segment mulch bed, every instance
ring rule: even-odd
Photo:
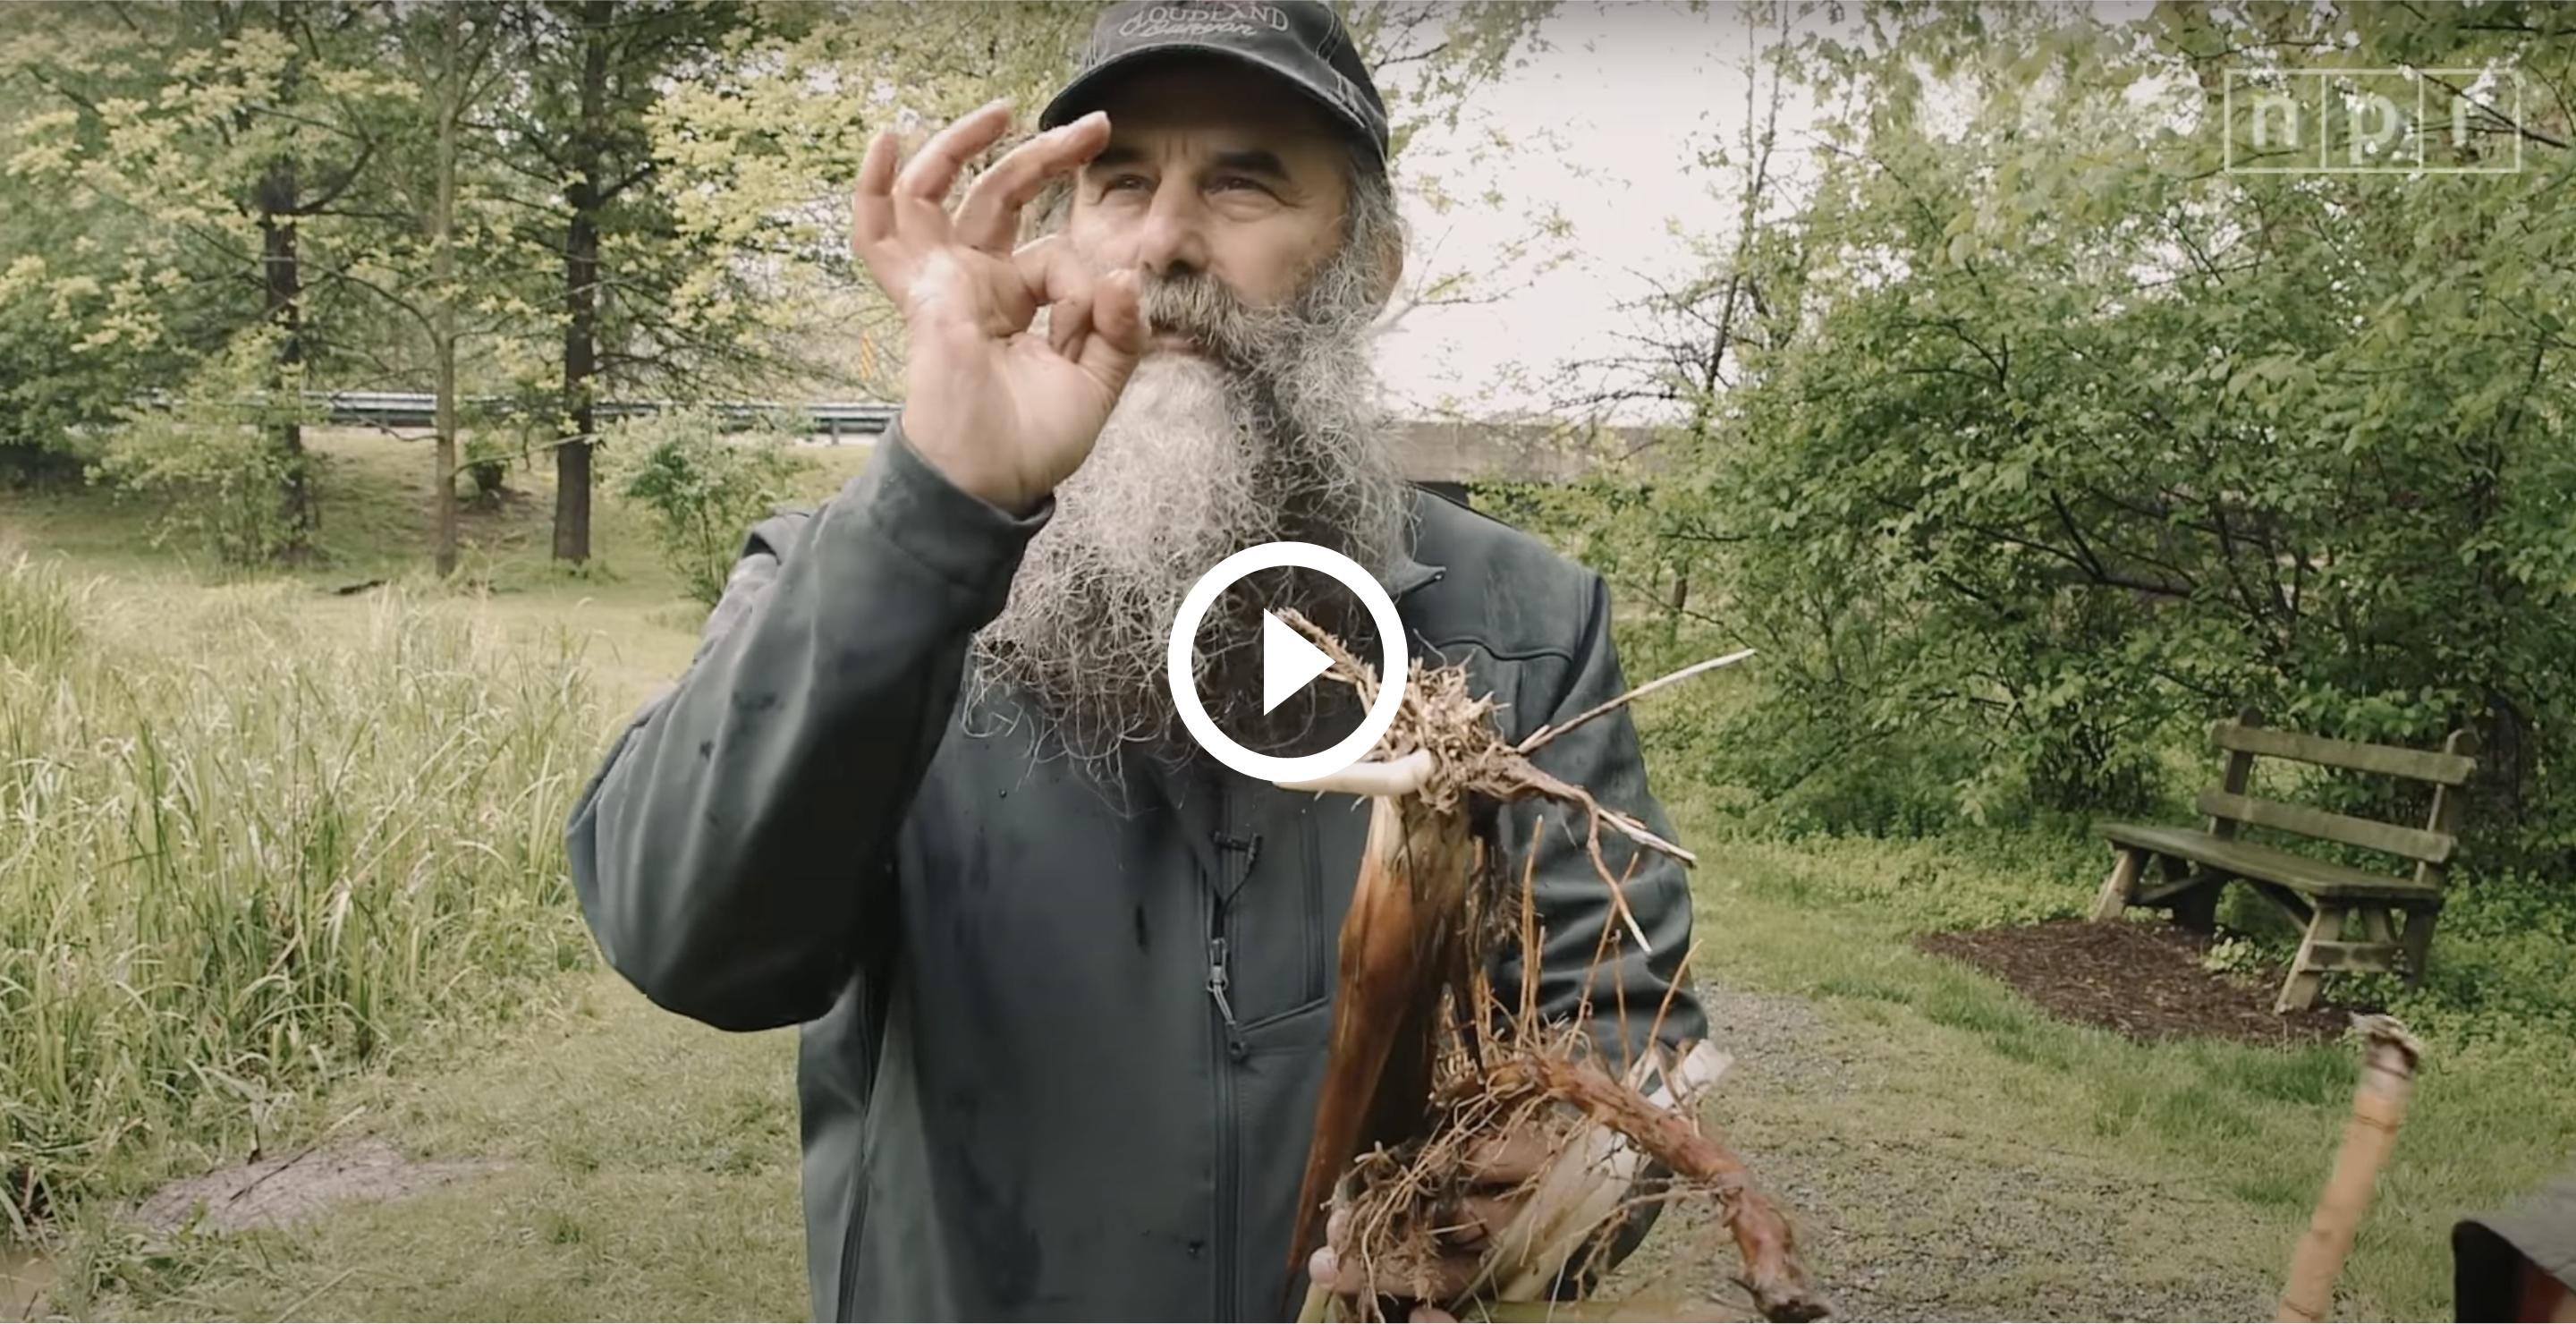
[[[2055,919],[2027,926],[1917,935],[1913,945],[1926,952],[1963,961],[2003,980],[2057,1018],[2105,1027],[2142,1042],[2198,1035],[2261,1045],[2329,1043],[2343,1034],[2355,1013],[2372,1009],[2338,1005],[2322,998],[2308,1011],[2280,1016],[2271,1009],[2287,970],[2271,968],[2249,973],[2214,972],[2199,964],[2214,939],[2168,923]]]

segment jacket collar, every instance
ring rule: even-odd
[[[1441,579],[1445,573],[1445,567],[1427,564],[1417,560],[1410,552],[1398,552],[1389,568],[1380,576],[1382,585],[1393,599],[1400,603],[1411,594]]]
[[[1388,567],[1380,577],[1381,585],[1397,603],[1401,604],[1409,595],[1441,579],[1446,573],[1446,566],[1419,560],[1426,521],[1422,514],[1421,502],[1441,499],[1416,492],[1416,507],[1406,548],[1397,551]]]

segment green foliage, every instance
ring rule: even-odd
[[[686,410],[622,420],[607,429],[605,450],[618,495],[650,512],[664,560],[694,600],[711,607],[720,597],[747,530],[790,497],[796,480],[813,470],[815,462],[792,449],[792,439],[810,430],[783,414],[764,418],[747,434],[727,435],[722,420],[704,410]]]
[[[159,511],[152,534],[156,546],[180,544],[221,566],[242,569],[261,567],[298,545],[299,526],[280,496],[290,478],[306,470],[307,455],[279,450],[273,439],[279,428],[311,421],[316,413],[296,392],[270,389],[273,358],[267,337],[254,331],[241,336],[230,350],[158,402],[126,410],[125,422],[103,438],[100,456],[90,468],[92,479]]]
[[[1677,363],[1726,362],[1725,389],[1674,377],[1701,422],[1667,438],[1674,464],[1645,499],[1592,494],[1596,521],[1622,520],[1614,562],[1692,578],[1692,614],[1728,644],[1757,646],[1765,695],[1727,721],[1728,775],[1820,827],[1876,829],[2138,808],[2171,791],[2166,754],[2199,747],[2203,723],[2251,704],[2273,721],[2351,738],[2432,746],[2456,726],[2478,729],[2491,751],[2469,825],[2488,863],[2576,864],[2576,790],[2552,772],[2575,754],[2576,666],[2557,624],[2576,585],[2576,467],[2567,427],[2576,393],[2560,311],[2576,298],[2576,213],[2557,203],[2576,156],[2534,140],[2520,174],[2231,174],[2216,63],[2317,60],[2282,34],[2165,22],[2115,29],[2086,10],[1884,6],[1867,48],[1810,40],[1780,51],[1780,67],[1853,106],[1827,119],[1814,190],[1793,208],[1763,207],[1725,268],[1730,344],[1688,346]],[[2559,10],[2488,28],[2409,10],[2316,19],[2355,28],[2348,63],[2522,61],[2532,87],[2562,80],[2571,54]],[[1936,83],[1964,109],[1930,108]]]
[[[901,328],[852,265],[846,245],[847,189],[870,137],[892,127],[910,140],[999,95],[1030,111],[1063,82],[1098,9],[1036,0],[980,5],[509,0],[489,5],[31,3],[0,25],[0,184],[40,204],[0,213],[0,461],[19,471],[60,466],[49,458],[258,327],[275,355],[266,388],[433,391],[451,366],[460,395],[501,399],[511,424],[538,431],[562,489],[556,555],[586,558],[594,408],[602,399],[842,398],[900,392]],[[1469,89],[1503,73],[1553,4],[1404,2],[1355,12],[1355,30],[1381,62],[1399,128],[1455,112]],[[235,503],[242,485],[274,477],[291,549],[302,552],[319,519],[283,426],[270,462],[246,454],[229,431],[173,431],[151,440],[153,482]],[[270,537],[229,513],[197,520],[246,548]],[[193,438],[210,446],[195,460],[174,453]]]
[[[12,622],[0,685],[0,855],[0,1059],[0,1172],[32,1171],[65,1206],[138,1153],[174,1139],[205,1136],[382,1058],[409,1032],[463,1015],[506,1016],[531,979],[583,966],[591,955],[565,881],[560,826],[593,756],[601,711],[569,649],[508,646],[450,616],[390,597],[355,640],[315,632],[300,592],[284,584],[216,592],[205,599],[110,599],[26,561],[0,570],[0,621]],[[31,603],[45,641],[22,652]]]

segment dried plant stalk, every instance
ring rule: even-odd
[[[1412,667],[1398,714],[1372,762],[1300,787],[1372,796],[1370,842],[1341,935],[1342,964],[1331,1051],[1292,1249],[1292,1278],[1318,1244],[1326,1205],[1339,1204],[1349,1215],[1348,1256],[1367,1278],[1362,1315],[1377,1319],[1397,1300],[1437,1300],[1461,1201],[1475,1190],[1475,1158],[1482,1143],[1505,1135],[1540,1136],[1552,1158],[1514,1194],[1525,1197],[1526,1249],[1546,1264],[1606,1223],[1586,1205],[1556,1219],[1544,1199],[1566,1198],[1545,1182],[1598,1160],[1605,1134],[1625,1139],[1629,1168],[1648,1155],[1674,1174],[1670,1199],[1699,1194],[1720,1201],[1745,1268],[1741,1280],[1767,1319],[1813,1320],[1826,1310],[1798,1260],[1790,1229],[1735,1157],[1697,1125],[1694,1107],[1662,1107],[1640,1092],[1648,1061],[1620,1080],[1593,1059],[1586,1025],[1546,1025],[1536,1011],[1539,937],[1530,877],[1503,878],[1496,851],[1470,831],[1473,806],[1545,798],[1583,810],[1587,849],[1621,923],[1602,935],[1603,954],[1622,937],[1648,945],[1600,848],[1604,828],[1689,865],[1691,854],[1531,763],[1529,754],[1558,735],[1676,679],[1742,659],[1743,652],[1658,680],[1512,747],[1491,722],[1492,701],[1469,696],[1465,669]],[[1375,700],[1375,677],[1336,640],[1292,613],[1281,614],[1332,659],[1328,675],[1355,686],[1364,705]],[[1491,955],[1510,942],[1523,953],[1521,986],[1508,1002],[1490,986]],[[1472,1284],[1469,1295],[1534,1291],[1524,1276]],[[1320,1317],[1320,1288],[1303,1318]]]

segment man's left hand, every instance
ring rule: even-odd
[[[1463,1297],[1476,1282],[1496,1239],[1509,1229],[1529,1199],[1529,1187],[1551,1155],[1542,1131],[1522,1130],[1482,1141],[1470,1154],[1465,1166],[1466,1188],[1454,1208],[1441,1212],[1438,1236],[1444,1254],[1430,1284],[1373,1282],[1365,1265],[1349,1260],[1350,1216],[1347,1208],[1337,1206],[1328,1219],[1325,1245],[1310,1258],[1309,1279],[1349,1302],[1371,1293],[1414,1303],[1409,1318],[1414,1321],[1453,1321],[1455,1317],[1443,1308]],[[1427,1294],[1416,1296],[1418,1286],[1428,1286]]]

